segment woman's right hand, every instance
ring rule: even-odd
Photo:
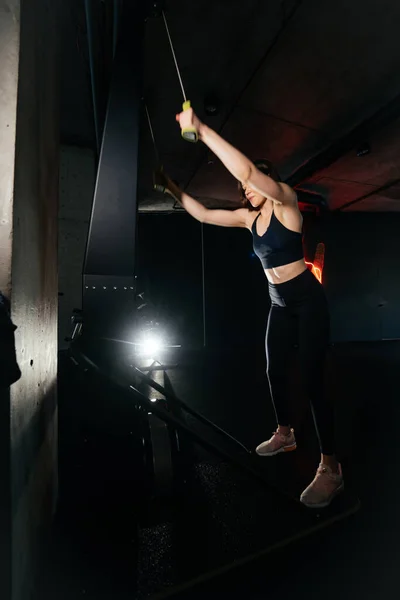
[[[198,117],[194,112],[191,107],[176,115],[176,120],[179,124],[182,131],[186,128],[190,129],[194,128],[200,136],[203,126],[203,124]]]

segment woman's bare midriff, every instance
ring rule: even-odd
[[[304,258],[297,261],[283,266],[270,269],[264,269],[267,278],[270,283],[275,284],[284,283],[296,277],[306,270],[307,268]]]

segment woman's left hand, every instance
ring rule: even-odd
[[[192,108],[190,108],[176,115],[176,121],[179,123],[181,130],[188,128],[194,127],[197,131],[200,136],[202,126],[202,122],[200,120],[194,112]]]
[[[170,185],[170,180],[167,174],[163,171],[162,167],[153,172],[153,188],[157,191],[163,193],[168,193]]]

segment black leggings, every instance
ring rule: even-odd
[[[334,419],[332,407],[324,397],[324,369],[330,331],[329,313],[325,293],[322,286],[308,269],[293,279],[281,284],[269,284],[271,303],[266,335],[267,371],[271,394],[278,424],[282,426],[290,426],[290,419],[287,393],[288,363],[296,333],[299,347],[300,366],[307,394],[310,402],[320,446],[321,453],[328,455],[334,454]]]

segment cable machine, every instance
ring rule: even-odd
[[[135,260],[138,201],[137,197],[139,136],[140,113],[145,108],[157,163],[160,158],[148,109],[142,102],[143,39],[145,20],[149,13],[164,20],[180,81],[180,75],[162,4],[158,2],[144,3],[139,0],[130,0],[118,4],[120,20],[114,31],[118,31],[108,105],[101,145],[83,272],[83,290],[82,311],[74,312],[68,356],[73,367],[98,379],[111,395],[119,394],[136,408],[141,422],[143,462],[149,484],[146,488],[150,497],[173,495],[177,483],[184,480],[181,469],[185,462],[190,444],[195,443],[230,462],[260,481],[273,493],[290,501],[296,510],[307,511],[298,501],[271,482],[251,451],[239,441],[200,414],[174,394],[167,372],[177,366],[154,362],[141,370],[132,354],[127,354],[127,331],[134,332],[138,319],[138,306],[141,302],[135,275]],[[201,225],[203,328],[203,346],[207,341],[206,335],[204,233]],[[191,130],[182,133],[185,140],[197,142],[197,132]],[[160,395],[155,402],[146,392],[153,389]],[[189,105],[181,82],[184,98],[184,111]],[[156,373],[162,373],[162,384],[154,378]]]
[[[118,38],[116,44],[108,105],[102,138],[83,272],[83,294],[82,311],[74,311],[68,356],[75,367],[102,379],[113,390],[126,395],[128,400],[140,408],[143,419],[143,448],[149,476],[152,480],[152,495],[172,493],[176,476],[175,468],[177,455],[184,450],[179,441],[182,435],[228,460],[232,460],[268,485],[264,475],[253,462],[251,452],[238,441],[177,398],[170,386],[167,372],[175,366],[154,363],[142,371],[127,355],[126,344],[120,342],[126,340],[127,332],[134,330],[137,320],[139,298],[135,274],[135,256],[138,202],[137,195],[139,122],[143,107],[146,112],[157,163],[159,156],[149,112],[142,99],[143,36],[146,14],[143,2],[131,0],[119,5]],[[203,323],[203,346],[206,344],[204,265],[204,235],[201,227]],[[151,14],[163,18],[178,72],[178,67],[164,12],[160,3],[151,2]],[[158,391],[161,400],[153,403],[143,391],[151,389]],[[196,141],[195,131],[186,132],[185,140]],[[162,371],[164,385],[157,382],[153,376]],[[191,425],[186,422],[183,414],[190,415]],[[184,108],[188,106],[184,90]]]

